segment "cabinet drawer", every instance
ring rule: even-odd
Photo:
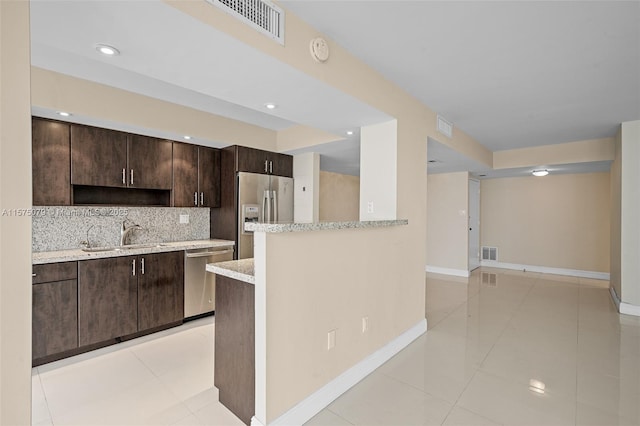
[[[77,278],[77,262],[73,261],[74,262],[68,262],[33,265],[32,270],[34,275],[32,278],[32,283],[34,284],[57,281],[71,280]]]

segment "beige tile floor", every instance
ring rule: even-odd
[[[426,292],[428,332],[309,421],[308,425],[584,425],[640,425],[640,318],[617,314],[608,294],[608,283],[602,281],[484,268],[474,272],[469,280],[428,274]],[[190,323],[178,328],[33,369],[33,424],[117,424],[236,425],[242,423],[219,403],[212,383],[214,321],[210,318]]]

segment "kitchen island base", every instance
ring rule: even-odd
[[[254,285],[224,276],[216,275],[216,310],[215,321],[214,384],[219,391],[219,401],[245,423],[249,426],[255,411],[255,318]]]

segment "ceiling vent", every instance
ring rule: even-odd
[[[482,249],[482,260],[487,260],[496,261],[497,259],[497,248],[495,247],[491,247],[483,246]]]
[[[285,15],[284,10],[269,1],[263,0],[205,0],[209,3],[221,9],[248,24],[264,34],[276,40],[284,46],[284,21]]]
[[[452,137],[453,125],[453,124],[445,119],[441,116],[437,114],[437,130],[441,133],[450,138]]]

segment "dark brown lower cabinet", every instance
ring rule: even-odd
[[[184,256],[183,252],[166,252],[139,256],[140,270],[138,277],[138,327],[140,331],[153,328],[183,320],[184,316]]]
[[[216,296],[214,362],[214,385],[219,389],[219,401],[224,405],[246,424],[250,426],[251,420],[255,413],[255,289],[254,285],[216,274]]]
[[[74,278],[67,280],[40,283],[32,285],[32,359],[35,360],[58,353],[78,348],[77,317],[77,280]]]
[[[80,346],[90,345],[137,332],[138,328],[137,319],[137,256],[132,256],[110,258],[82,261],[78,261],[78,334]]]
[[[37,365],[77,354],[181,324],[184,317],[184,251],[178,251],[134,256],[128,256],[40,265],[33,265],[33,327],[32,332],[33,364]]]

